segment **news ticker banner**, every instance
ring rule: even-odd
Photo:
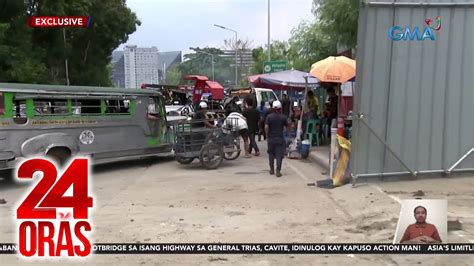
[[[299,243],[258,243],[254,244],[244,243],[151,243],[144,244],[130,243],[97,243],[92,245],[92,254],[199,254],[474,254],[474,244],[367,244],[355,243],[325,244]],[[18,245],[10,243],[0,243],[0,254],[18,254]]]

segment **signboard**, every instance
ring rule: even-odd
[[[270,73],[283,71],[287,70],[287,61],[281,60],[279,61],[265,61],[264,64],[263,69],[263,73]]]

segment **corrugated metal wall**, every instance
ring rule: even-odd
[[[360,12],[357,54],[357,84],[355,99],[355,112],[364,114],[366,122],[388,145],[412,171],[445,170],[449,168],[474,146],[474,0],[454,1],[450,0],[432,1],[394,1],[398,3],[410,3],[414,5],[385,5],[388,1],[362,1]],[[402,165],[360,120],[354,121],[351,172],[356,175],[397,172],[407,172]],[[441,16],[442,26],[440,30],[435,32],[436,40],[393,41],[389,38],[388,29],[395,25],[424,28],[426,17],[434,20],[436,16]],[[474,153],[456,168],[463,169],[474,169]],[[430,4],[426,5],[415,5],[420,2]],[[451,5],[458,2],[458,6]]]

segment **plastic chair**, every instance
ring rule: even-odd
[[[319,121],[319,120],[313,119],[311,119],[307,121],[306,128],[306,137],[310,142],[312,146],[315,140],[317,146],[321,145],[320,144],[319,133],[320,132],[316,130],[316,125],[321,123]]]
[[[322,137],[324,142],[326,142],[330,139],[329,136],[329,130],[330,132],[329,126],[327,122],[327,119],[323,120],[322,121]]]

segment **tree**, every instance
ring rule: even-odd
[[[179,65],[177,64],[169,68],[166,72],[166,84],[174,85],[178,85],[183,83],[182,82],[183,75],[179,68]]]
[[[288,42],[284,41],[273,40],[270,46],[271,57],[271,61],[278,60],[284,60],[289,61],[289,55],[290,47]],[[254,62],[252,68],[252,74],[263,74],[263,66],[264,62],[268,60],[268,56],[267,53],[268,49],[261,47],[259,47],[252,50],[252,56]],[[291,65],[287,66],[291,68]]]
[[[52,1],[36,0],[27,0],[23,1],[1,1],[0,6],[0,55],[2,59],[0,65],[0,78],[5,81],[16,82],[66,84],[65,62],[68,58],[70,85],[99,85],[106,86],[111,85],[108,66],[112,51],[122,43],[126,42],[129,34],[133,33],[140,23],[133,12],[125,6],[125,0],[110,0],[106,1],[88,0],[67,1],[63,0]],[[44,16],[82,16],[87,15],[92,17],[92,26],[88,28],[68,28],[64,30],[59,28],[28,28],[25,23],[29,15]],[[64,42],[64,32],[66,37]]]
[[[312,64],[331,55],[337,54],[337,45],[336,40],[324,33],[321,27],[322,26],[315,21],[310,23],[306,22],[300,23],[298,27],[292,30],[292,34],[289,43],[289,47],[288,57],[293,68],[304,71],[309,71]]]
[[[249,40],[248,38],[244,39],[238,39],[236,42],[236,39],[228,39],[224,40],[224,42],[226,49],[231,50],[237,50],[238,71],[237,76],[239,80],[238,82],[242,85],[246,85],[246,83],[245,79],[242,79],[242,74],[249,74],[250,72],[251,66],[249,70],[248,67],[244,66],[244,54],[246,51],[250,51],[253,41]]]
[[[359,0],[313,0],[313,7],[312,11],[320,24],[322,32],[325,34],[336,40],[337,43],[347,46],[349,48],[355,48],[357,41],[357,34],[359,6]]]
[[[39,47],[30,42],[33,30],[25,23],[27,19],[26,8],[24,1],[2,1],[0,5],[0,80],[3,82],[17,82],[34,83],[47,81],[47,68],[43,60],[45,51],[43,47]]]
[[[210,77],[212,76],[212,64],[211,57],[205,53],[214,55],[214,61],[215,80],[224,85],[230,85],[234,73],[229,66],[233,61],[226,59],[222,57],[223,51],[219,49],[206,47],[206,48],[192,47],[189,49],[195,52],[183,55],[184,60],[183,62],[167,71],[167,83],[176,85],[185,83],[184,76],[189,75],[204,75]]]

